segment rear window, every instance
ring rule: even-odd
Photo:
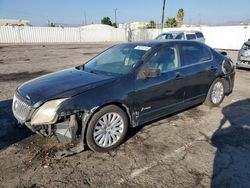
[[[204,38],[204,35],[200,32],[196,32],[197,39],[198,38]]]
[[[186,34],[187,41],[188,40],[195,40],[196,39],[196,35],[194,34]]]

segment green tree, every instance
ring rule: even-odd
[[[110,18],[108,17],[104,17],[101,21],[102,25],[103,24],[112,26],[112,23]]]
[[[165,25],[167,27],[177,27],[177,22],[175,18],[173,17],[169,17],[166,22]]]
[[[151,20],[149,23],[148,25],[147,23],[147,28],[156,28],[156,24],[155,21]]]
[[[184,15],[184,11],[182,8],[178,10],[177,15],[178,26],[181,27],[183,24],[184,17],[185,13]]]
[[[117,25],[114,21],[112,24],[113,27],[117,28]]]

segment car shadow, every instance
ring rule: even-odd
[[[237,67],[237,70],[248,71],[250,71],[250,69],[248,68],[241,67]]]
[[[222,112],[224,116],[220,123],[219,127],[212,136],[211,141],[212,143],[217,149],[214,160],[211,187],[249,187],[250,183],[250,99],[245,99],[233,103],[223,108]]]
[[[12,110],[12,100],[6,100],[4,101],[0,101],[0,150],[9,146],[26,138],[33,134],[32,133],[28,128],[24,127],[26,126],[19,127],[17,121],[13,115]]]

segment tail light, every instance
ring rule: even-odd
[[[234,66],[233,62],[229,59],[225,60],[224,60],[222,64],[222,70],[224,74],[226,74],[231,73],[234,68]]]

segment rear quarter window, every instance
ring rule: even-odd
[[[197,39],[198,38],[204,38],[204,35],[200,32],[196,32]]]

